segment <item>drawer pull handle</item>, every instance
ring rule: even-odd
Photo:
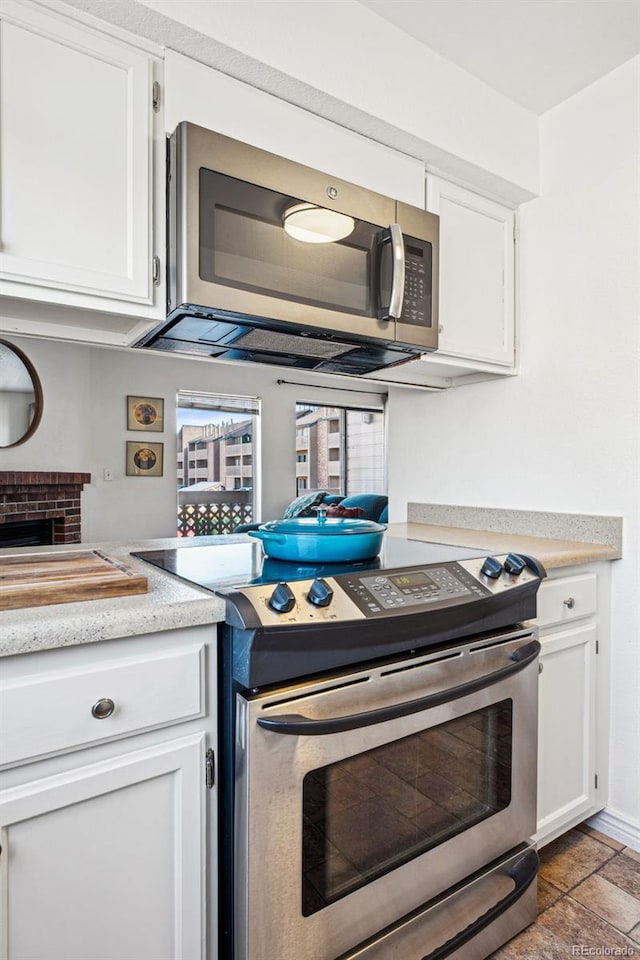
[[[573,609],[575,606],[575,600],[573,597],[569,597],[569,598],[564,600],[563,603],[568,609]]]
[[[109,698],[101,698],[92,706],[91,713],[94,718],[101,720],[107,718],[113,714],[115,707],[114,701]]]

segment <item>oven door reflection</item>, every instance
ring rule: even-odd
[[[302,781],[303,838],[302,843],[302,914],[308,916],[510,806],[513,744],[513,700],[507,699],[437,725],[429,729],[309,772]]]

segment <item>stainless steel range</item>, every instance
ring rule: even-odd
[[[436,960],[446,957],[483,959],[535,918],[537,855],[529,839],[536,830],[537,679],[539,646],[535,628],[522,623],[536,616],[536,595],[544,570],[534,559],[517,557],[446,559],[418,562],[428,546],[402,541],[409,563],[306,574],[285,563],[290,577],[254,575],[250,585],[217,587],[227,598],[227,616],[220,648],[222,753],[221,844],[222,929],[220,955],[226,960]],[[193,565],[197,548],[182,551]]]

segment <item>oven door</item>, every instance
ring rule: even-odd
[[[526,840],[536,829],[537,678],[539,645],[533,631],[519,631],[365,670],[246,697],[237,695],[235,855],[235,955],[238,960],[332,960],[415,910]]]

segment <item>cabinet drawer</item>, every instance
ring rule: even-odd
[[[0,764],[6,764],[78,747],[202,715],[204,703],[203,684],[203,646],[193,646],[153,656],[110,660],[92,666],[27,677],[0,686],[2,735],[0,739]]]
[[[538,594],[536,622],[542,627],[568,622],[583,617],[591,615],[596,611],[597,599],[596,574],[585,574],[585,575],[546,581],[542,583]]]

